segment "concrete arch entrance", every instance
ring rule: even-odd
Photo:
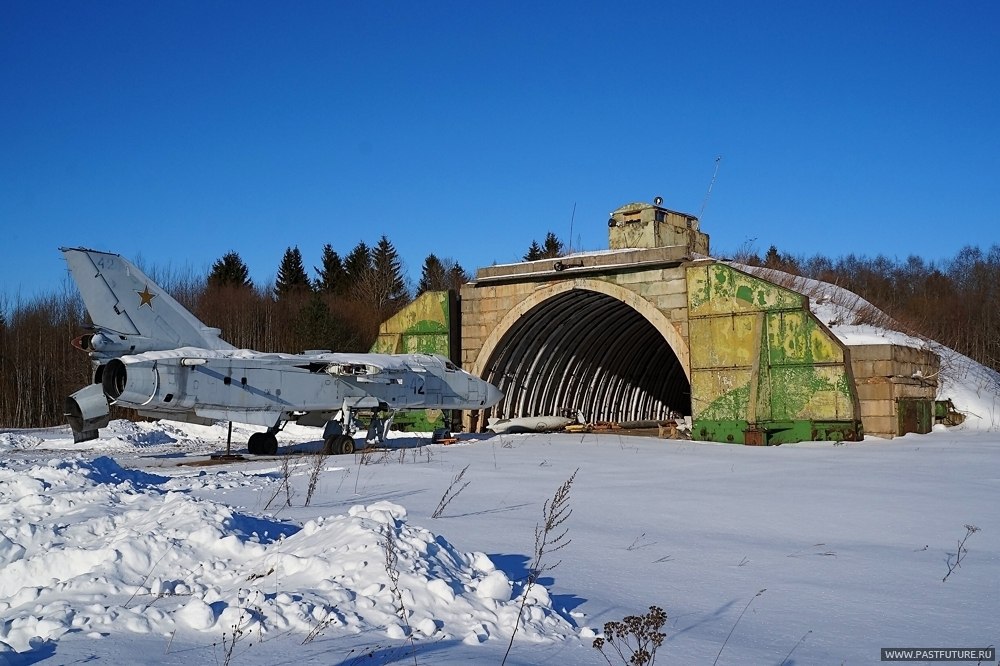
[[[552,415],[581,409],[588,421],[620,422],[667,419],[671,413],[691,414],[689,352],[687,344],[664,313],[631,290],[604,280],[580,278],[543,285],[521,300],[502,317],[483,342],[472,370],[495,385],[505,394],[504,400],[484,416]]]

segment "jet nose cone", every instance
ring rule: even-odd
[[[503,397],[503,393],[490,383],[486,383],[486,394],[485,407],[491,407],[498,403]]]

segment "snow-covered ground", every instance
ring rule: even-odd
[[[394,439],[390,451],[322,458],[295,453],[318,447],[318,431],[290,426],[281,436],[281,456],[212,466],[185,466],[224,446],[226,428],[114,422],[100,440],[77,446],[66,429],[0,433],[0,651],[0,663],[226,663],[343,663],[348,664],[501,662],[519,614],[520,599],[544,503],[579,468],[570,490],[569,545],[549,557],[549,565],[523,611],[508,663],[604,664],[591,642],[606,623],[659,605],[668,613],[661,662],[711,664],[722,649],[719,664],[866,663],[877,661],[880,647],[986,646],[1000,642],[996,609],[1000,591],[1000,433],[938,430],[928,435],[848,443],[809,443],[762,448],[588,433],[470,437],[447,447],[411,435]],[[433,519],[444,493],[462,469],[464,489]],[[947,577],[967,524],[980,528],[967,541],[960,567]],[[316,460],[322,460],[309,506],[304,506]]]

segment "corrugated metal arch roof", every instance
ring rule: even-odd
[[[503,336],[486,365],[485,378],[499,388],[506,397],[485,416],[512,417],[583,413],[587,420],[619,422],[669,418],[670,413],[690,414],[690,387],[680,361],[654,326],[632,307],[607,294],[581,289],[572,289],[549,298],[528,311]]]

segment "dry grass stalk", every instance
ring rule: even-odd
[[[546,560],[547,556],[567,546],[572,541],[568,537],[568,528],[562,527],[572,513],[569,503],[571,487],[579,468],[556,490],[552,500],[546,500],[543,506],[543,522],[535,526],[535,544],[533,558],[522,594],[518,614],[505,655],[501,663],[505,664],[511,650],[530,591],[543,572],[551,570],[560,564],[561,560],[549,565]]]
[[[431,517],[436,519],[442,515],[444,510],[450,502],[454,499],[468,486],[470,482],[462,480],[469,466],[467,464],[452,480],[439,502]]]

